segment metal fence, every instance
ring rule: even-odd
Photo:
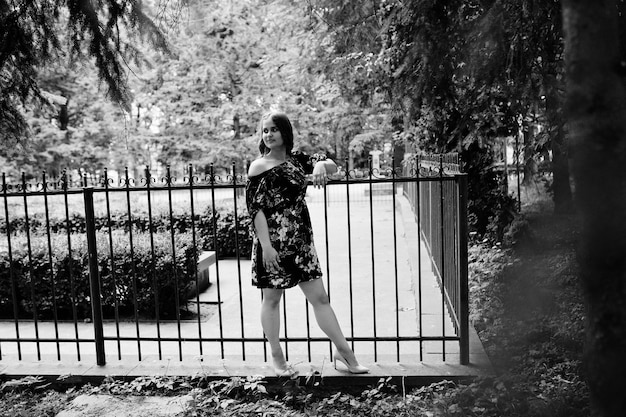
[[[465,358],[469,356],[468,318],[469,312],[468,296],[467,213],[467,176],[461,173],[457,154],[418,156],[405,164],[405,174],[414,173],[419,180],[405,187],[405,193],[413,209],[416,221],[420,226],[420,233],[432,262],[433,271],[443,292],[442,307],[449,312],[456,334],[460,336],[461,357]]]
[[[101,365],[116,358],[155,359],[200,357],[235,358],[246,361],[267,360],[268,351],[259,321],[260,292],[249,284],[250,224],[244,201],[245,176],[233,171],[229,174],[195,173],[191,166],[178,178],[168,169],[164,177],[155,179],[147,168],[143,178],[132,179],[127,172],[110,179],[106,169],[97,186],[72,183],[66,176],[52,182],[44,175],[39,183],[8,184],[3,174],[1,204],[4,216],[0,229],[0,359],[94,360]],[[365,362],[447,360],[456,356],[461,363],[468,363],[466,178],[442,159],[407,162],[402,169],[374,170],[359,178],[345,171],[320,190],[309,187],[307,200],[314,227],[315,241],[331,303],[351,345]],[[283,299],[282,340],[288,358],[312,361],[323,359],[332,349],[328,340],[312,321],[310,307],[299,291],[288,291]]]

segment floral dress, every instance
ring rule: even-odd
[[[305,200],[307,183],[305,175],[312,173],[314,165],[317,161],[327,159],[322,155],[309,156],[300,152],[292,152],[284,162],[258,175],[249,177],[246,187],[246,200],[248,211],[253,221],[259,211],[263,211],[267,221],[271,245],[278,253],[279,269],[273,273],[264,269],[262,250],[258,237],[254,231],[252,254],[252,284],[260,288],[268,288],[283,289],[292,287],[300,283],[322,277],[322,273],[313,241],[313,234],[309,212]]]

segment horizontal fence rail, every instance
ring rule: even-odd
[[[116,358],[170,358],[209,357],[267,361],[268,353],[259,318],[261,292],[250,285],[251,220],[245,208],[245,176],[236,172],[234,165],[231,174],[195,173],[191,165],[179,179],[167,169],[163,177],[155,178],[147,168],[142,178],[131,178],[128,172],[110,179],[106,170],[97,183],[85,180],[76,184],[65,176],[50,182],[44,174],[39,183],[8,184],[3,174],[0,203],[4,218],[0,223],[0,358],[78,360],[95,357],[98,365]],[[371,169],[365,176],[343,171],[321,189],[310,187],[307,192],[317,251],[325,275],[324,282],[345,334],[359,356],[374,361],[440,360],[457,354],[461,363],[468,363],[466,182],[452,162],[425,159],[404,161],[402,169]],[[330,354],[331,344],[313,321],[308,303],[297,289],[284,294],[281,338],[287,357],[313,361]]]

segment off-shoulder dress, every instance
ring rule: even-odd
[[[309,212],[305,199],[307,185],[306,174],[312,173],[315,163],[327,157],[317,154],[312,156],[295,151],[288,155],[287,160],[258,175],[249,177],[246,186],[246,201],[249,214],[253,220],[259,211],[263,211],[267,221],[271,244],[278,253],[279,259],[279,269],[275,272],[266,271],[263,264],[262,249],[253,226],[252,271],[252,284],[259,288],[267,288],[284,289],[292,287],[302,282],[313,280],[321,277],[322,273],[313,240],[313,234]]]

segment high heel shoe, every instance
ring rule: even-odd
[[[277,367],[273,367],[277,377],[281,378],[283,377],[291,379],[294,379],[298,377],[299,373],[299,371],[298,371],[292,367],[292,365],[287,364],[287,368],[285,369],[281,369]]]
[[[369,368],[358,364],[356,365],[350,365],[346,359],[337,351],[335,351],[333,356],[334,358],[334,366],[337,370],[337,361],[342,362],[347,368],[350,373],[355,374],[360,374],[369,373]]]

